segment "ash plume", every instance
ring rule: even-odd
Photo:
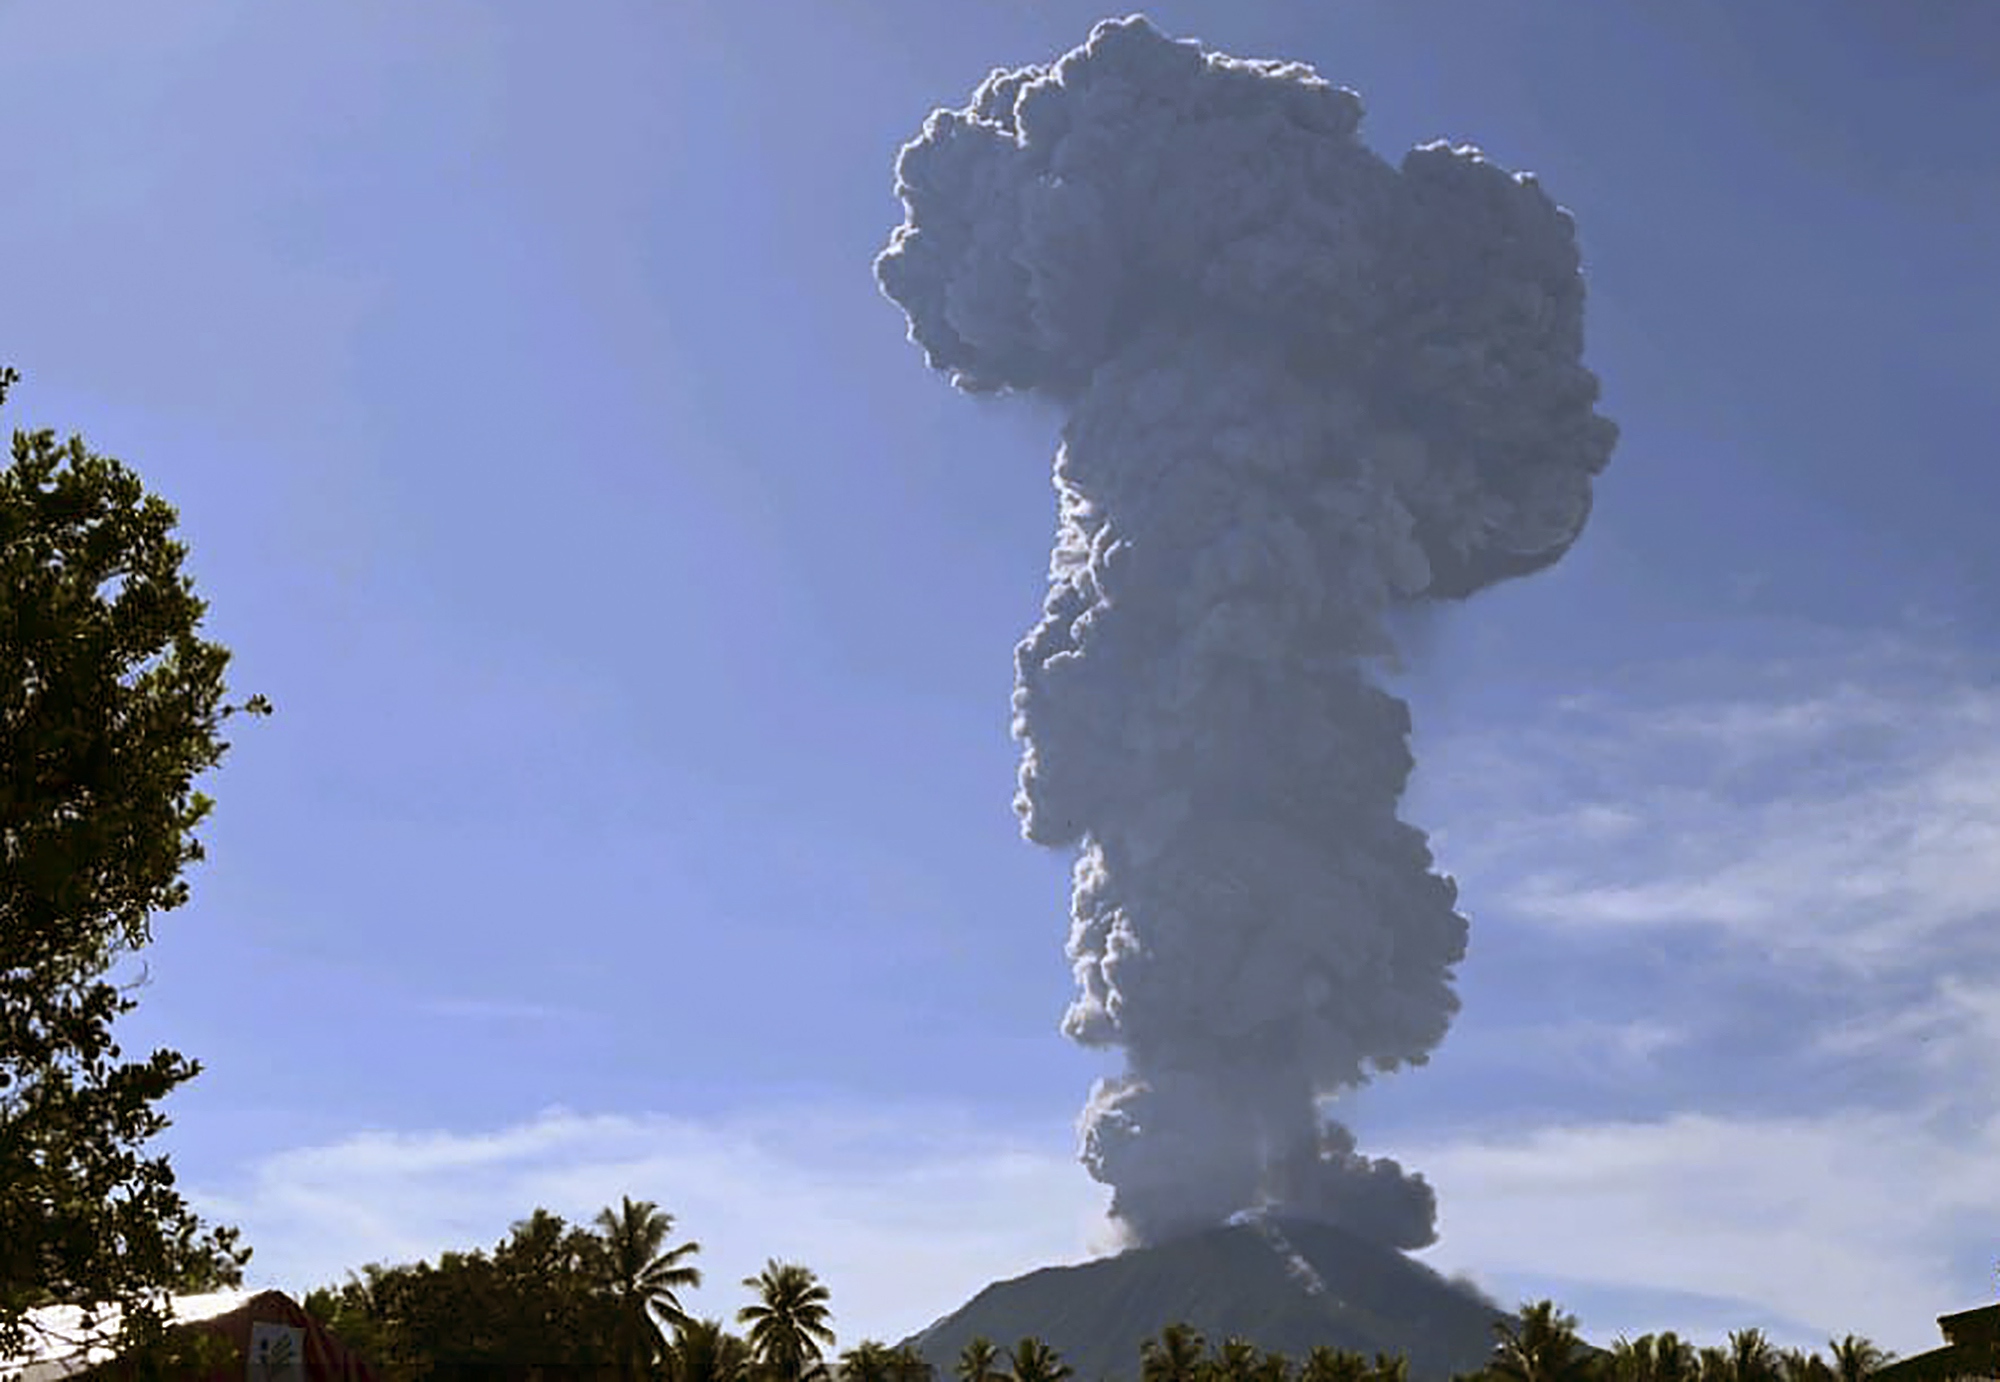
[[[1080,1044],[1123,1048],[1124,1074],[1098,1083],[1080,1120],[1083,1163],[1113,1191],[1111,1212],[1131,1243],[1152,1243],[1256,1209],[1329,1221],[1397,1249],[1435,1241],[1435,1195],[1421,1176],[1364,1154],[1321,1104],[1376,1072],[1425,1063],[1455,1014],[1454,970],[1469,928],[1421,833],[1397,817],[1411,761],[1408,708],[1369,676],[1396,652],[1384,616],[1401,603],[1452,600],[1555,563],[1580,534],[1617,429],[1594,411],[1599,385],[1581,363],[1584,286],[1571,221],[1528,175],[1508,173],[1469,147],[1426,143],[1391,166],[1358,141],[1361,101],[1300,64],[1238,60],[1165,36],[1136,16],[1105,23],[1054,65],[991,73],[963,109],[935,111],[896,163],[905,218],[875,268],[930,363],[968,393],[1035,393],[1067,409],[1054,471],[1059,523],[1043,617],[1017,649],[1013,731],[1023,746],[1016,807],[1028,840],[1077,850],[1068,952],[1079,987],[1062,1029]]]

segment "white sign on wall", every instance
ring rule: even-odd
[[[303,1359],[304,1330],[295,1326],[266,1322],[252,1322],[247,1363],[247,1382],[305,1382]]]

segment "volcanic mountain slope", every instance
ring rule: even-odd
[[[1497,1322],[1509,1317],[1494,1304],[1404,1255],[1320,1222],[1249,1218],[1213,1230],[1080,1265],[1048,1268],[987,1286],[964,1306],[908,1340],[946,1378],[965,1343],[981,1335],[1005,1349],[1026,1334],[1044,1339],[1074,1368],[1077,1382],[1138,1378],[1141,1342],[1177,1320],[1193,1325],[1213,1347],[1234,1336],[1301,1360],[1315,1344],[1409,1356],[1411,1382],[1446,1382],[1454,1373],[1474,1371],[1491,1357]]]

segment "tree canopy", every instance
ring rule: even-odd
[[[206,608],[181,566],[187,549],[173,537],[179,514],[119,461],[89,451],[81,438],[15,429],[0,486],[0,1357],[22,1352],[31,1340],[30,1309],[54,1303],[115,1307],[127,1345],[160,1341],[166,1295],[238,1284],[248,1254],[232,1228],[205,1228],[178,1192],[168,1159],[142,1150],[169,1123],[155,1105],[199,1073],[201,1065],[169,1049],[129,1062],[112,1036],[113,1021],[137,1003],[105,978],[116,960],[149,944],[151,918],[188,900],[184,869],[204,856],[194,832],[213,805],[193,784],[226,753],[220,723],[235,712],[269,713],[263,697],[225,706],[223,674],[231,654],[198,634]],[[19,376],[0,369],[0,402]]]

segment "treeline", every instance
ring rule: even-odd
[[[390,1267],[372,1263],[340,1285],[312,1290],[304,1307],[393,1382],[834,1382],[938,1382],[935,1369],[912,1349],[865,1339],[831,1359],[824,1350],[834,1342],[830,1293],[809,1267],[776,1261],[741,1283],[750,1296],[729,1329],[722,1320],[690,1317],[678,1293],[701,1283],[694,1241],[669,1246],[674,1219],[650,1202],[625,1199],[583,1228],[540,1207],[489,1252],[446,1252],[436,1262]],[[1850,1333],[1822,1354],[1778,1349],[1757,1329],[1736,1330],[1723,1345],[1699,1347],[1668,1331],[1595,1349],[1578,1335],[1575,1319],[1543,1300],[1523,1306],[1518,1320],[1500,1324],[1490,1361],[1453,1382],[1865,1382],[1889,1357],[1871,1343]],[[1136,1361],[1138,1382],[1409,1382],[1406,1358],[1320,1346],[1298,1359],[1234,1338],[1211,1343],[1187,1324],[1174,1324],[1143,1343]],[[975,1338],[954,1362],[954,1382],[1070,1382],[1075,1372],[1047,1342],[1028,1336],[1006,1346]]]
[[[694,1241],[668,1246],[674,1220],[653,1203],[626,1198],[583,1228],[539,1207],[491,1251],[446,1252],[434,1263],[392,1266],[370,1263],[341,1284],[314,1289],[303,1300],[304,1308],[374,1366],[386,1382],[566,1382],[577,1379],[665,1382],[803,1382],[823,1366],[823,1348],[833,1341],[828,1290],[808,1267],[772,1260],[759,1275],[743,1281],[753,1297],[736,1315],[744,1333],[730,1333],[720,1321],[692,1319],[680,1306],[679,1291],[701,1284],[701,1271],[687,1260],[700,1250]]]
[[[1726,1345],[1698,1347],[1670,1332],[1618,1339],[1608,1351],[1589,1344],[1577,1333],[1577,1320],[1547,1300],[1523,1304],[1517,1320],[1498,1323],[1492,1356],[1480,1370],[1456,1375],[1453,1382],[1863,1382],[1888,1362],[1890,1355],[1853,1333],[1829,1344],[1830,1356],[1777,1347],[1757,1328],[1731,1333]],[[1184,1325],[1172,1325],[1141,1346],[1140,1382],[1408,1382],[1408,1361],[1400,1355],[1378,1354],[1371,1358],[1350,1350],[1319,1345],[1299,1361],[1234,1338],[1211,1349],[1199,1333]],[[1069,1374],[1059,1370],[1016,1382],[1062,1382]],[[966,1377],[969,1357],[987,1346],[975,1340],[960,1361],[959,1376]]]

